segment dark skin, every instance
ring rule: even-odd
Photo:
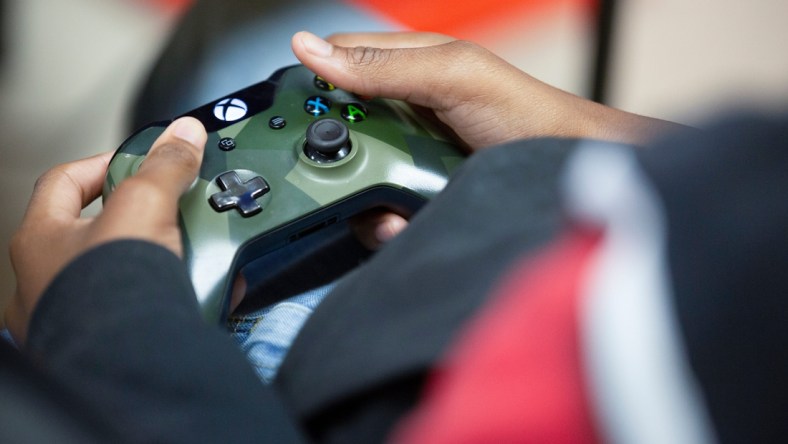
[[[429,110],[444,124],[453,130],[471,152],[513,140],[545,136],[591,138],[640,145],[676,124],[636,115],[594,103],[555,88],[537,80],[477,45],[434,33],[338,34],[325,41],[304,31],[292,36],[292,49],[303,64],[337,86],[364,96],[398,99]],[[122,182],[105,204],[102,213],[95,217],[81,218],[80,211],[100,195],[111,152],[57,166],[40,177],[36,185],[23,221],[11,243],[10,253],[17,280],[17,289],[5,313],[6,326],[19,344],[24,344],[30,319],[44,290],[65,265],[80,254],[97,245],[119,239],[141,239],[163,246],[182,258],[182,247],[177,218],[177,198],[188,189],[197,176],[207,136],[201,124],[193,118],[183,118],[174,122],[155,143],[136,175]],[[361,241],[373,248],[380,246],[407,226],[407,221],[393,214],[377,213],[358,225],[356,231]],[[234,293],[243,295],[243,282]]]

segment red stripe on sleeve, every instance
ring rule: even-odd
[[[578,319],[579,302],[578,287],[598,238],[595,234],[575,232],[568,235],[535,257],[517,266],[497,292],[497,297],[467,329],[440,369],[433,374],[421,406],[402,426],[394,436],[396,442],[440,443],[523,442],[548,443],[597,443],[597,436],[589,409],[580,354]]]

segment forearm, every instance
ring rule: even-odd
[[[521,122],[516,126],[518,133],[513,139],[540,136],[563,138],[593,139],[637,146],[645,146],[657,139],[672,133],[697,130],[677,123],[636,114],[601,104],[564,91],[521,73],[529,86],[529,107],[519,113]]]

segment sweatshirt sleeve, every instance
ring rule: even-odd
[[[72,261],[55,279],[43,296],[31,322],[26,351],[75,396],[109,420],[121,435],[132,441],[179,442],[221,442],[231,438],[242,441],[302,442],[298,429],[272,388],[262,385],[240,351],[222,329],[203,322],[187,271],[182,262],[166,249],[144,241],[124,240],[98,246]]]

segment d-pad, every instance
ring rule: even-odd
[[[210,197],[209,201],[212,207],[217,211],[226,211],[233,208],[237,209],[243,217],[250,217],[262,211],[262,207],[257,203],[256,199],[270,191],[270,187],[262,177],[258,176],[244,182],[235,171],[231,171],[222,174],[215,180],[223,191],[215,193]]]

